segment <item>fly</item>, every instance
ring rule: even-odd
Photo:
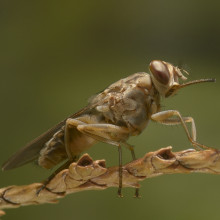
[[[178,110],[171,110],[161,111],[160,103],[162,97],[168,98],[173,95],[180,89],[190,85],[205,82],[215,82],[215,79],[203,79],[186,82],[182,84],[178,81],[187,79],[178,67],[166,62],[158,60],[153,60],[149,66],[150,74],[143,72],[136,73],[118,81],[112,84],[103,91],[91,99],[85,108],[67,118],[55,126],[32,141],[12,156],[8,161],[3,164],[2,170],[9,170],[23,165],[29,162],[36,160],[40,166],[49,169],[66,160],[64,164],[45,182],[45,186],[54,175],[59,171],[67,167],[71,162],[76,161],[81,153],[85,151],[97,142],[104,142],[118,147],[119,155],[119,183],[118,194],[121,198],[122,180],[122,151],[121,147],[124,146],[130,150],[132,155],[132,159],[135,160],[134,147],[127,143],[128,137],[139,135],[145,128],[150,120],[167,125],[173,125],[182,124],[188,139],[195,148],[208,148],[196,141],[196,128],[195,123],[192,117],[183,117]],[[185,123],[190,123],[192,128],[190,133]],[[135,194],[138,198],[138,188]]]

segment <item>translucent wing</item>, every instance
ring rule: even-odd
[[[44,145],[62,126],[64,126],[67,119],[65,119],[35,139],[22,148],[6,161],[2,166],[2,170],[8,170],[21,166],[34,160],[37,159],[41,150],[44,146]],[[92,108],[90,107],[92,106],[87,106],[78,112],[74,114],[67,118],[72,118],[77,117],[82,114],[86,111]]]

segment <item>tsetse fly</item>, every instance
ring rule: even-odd
[[[84,108],[64,120],[32,141],[12,156],[8,161],[3,164],[2,170],[9,170],[20,166],[32,161],[36,160],[40,166],[49,169],[66,160],[66,161],[57,171],[53,176],[59,171],[67,167],[72,162],[77,160],[82,152],[85,151],[97,142],[104,142],[118,147],[119,155],[119,182],[118,195],[122,196],[121,192],[122,186],[122,145],[131,150],[133,160],[135,160],[134,147],[127,143],[128,137],[139,135],[146,127],[150,120],[167,125],[176,125],[181,123],[189,140],[194,147],[203,149],[208,147],[196,142],[196,129],[194,121],[192,117],[183,117],[178,110],[171,110],[161,111],[161,97],[167,98],[173,95],[180,89],[190,85],[205,82],[214,82],[216,79],[203,79],[191,81],[180,84],[178,80],[185,80],[187,79],[183,74],[180,69],[167,62],[159,60],[152,60],[149,66],[150,74],[143,72],[139,72],[113,83],[102,92],[90,99],[89,104]],[[191,123],[191,131],[190,133],[185,123]],[[135,194],[138,197],[138,188]],[[50,178],[44,184],[49,183]]]

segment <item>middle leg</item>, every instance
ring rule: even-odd
[[[128,148],[131,150],[133,160],[136,160],[134,152],[133,147],[127,144],[126,140],[129,136],[129,129],[125,127],[121,127],[116,125],[110,124],[94,124],[78,123],[78,125],[76,125],[76,120],[74,119],[70,119],[69,118],[68,123],[75,125],[80,132],[89,136],[93,138],[98,141],[107,143],[118,147],[119,157],[119,181],[118,196],[122,198],[121,188],[122,190],[122,150],[121,145],[123,144]],[[138,192],[136,192],[136,195],[138,195]]]

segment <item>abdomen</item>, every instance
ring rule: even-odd
[[[64,139],[64,125],[58,132],[54,134],[52,138],[46,143],[45,144],[44,148],[40,151],[40,155],[38,159],[38,164],[42,167],[48,169],[52,168],[64,160],[68,158],[67,156]],[[78,156],[84,151],[90,147],[95,143],[95,140],[85,135],[80,132],[75,128],[70,129],[70,139],[69,141],[70,151],[73,157]]]

